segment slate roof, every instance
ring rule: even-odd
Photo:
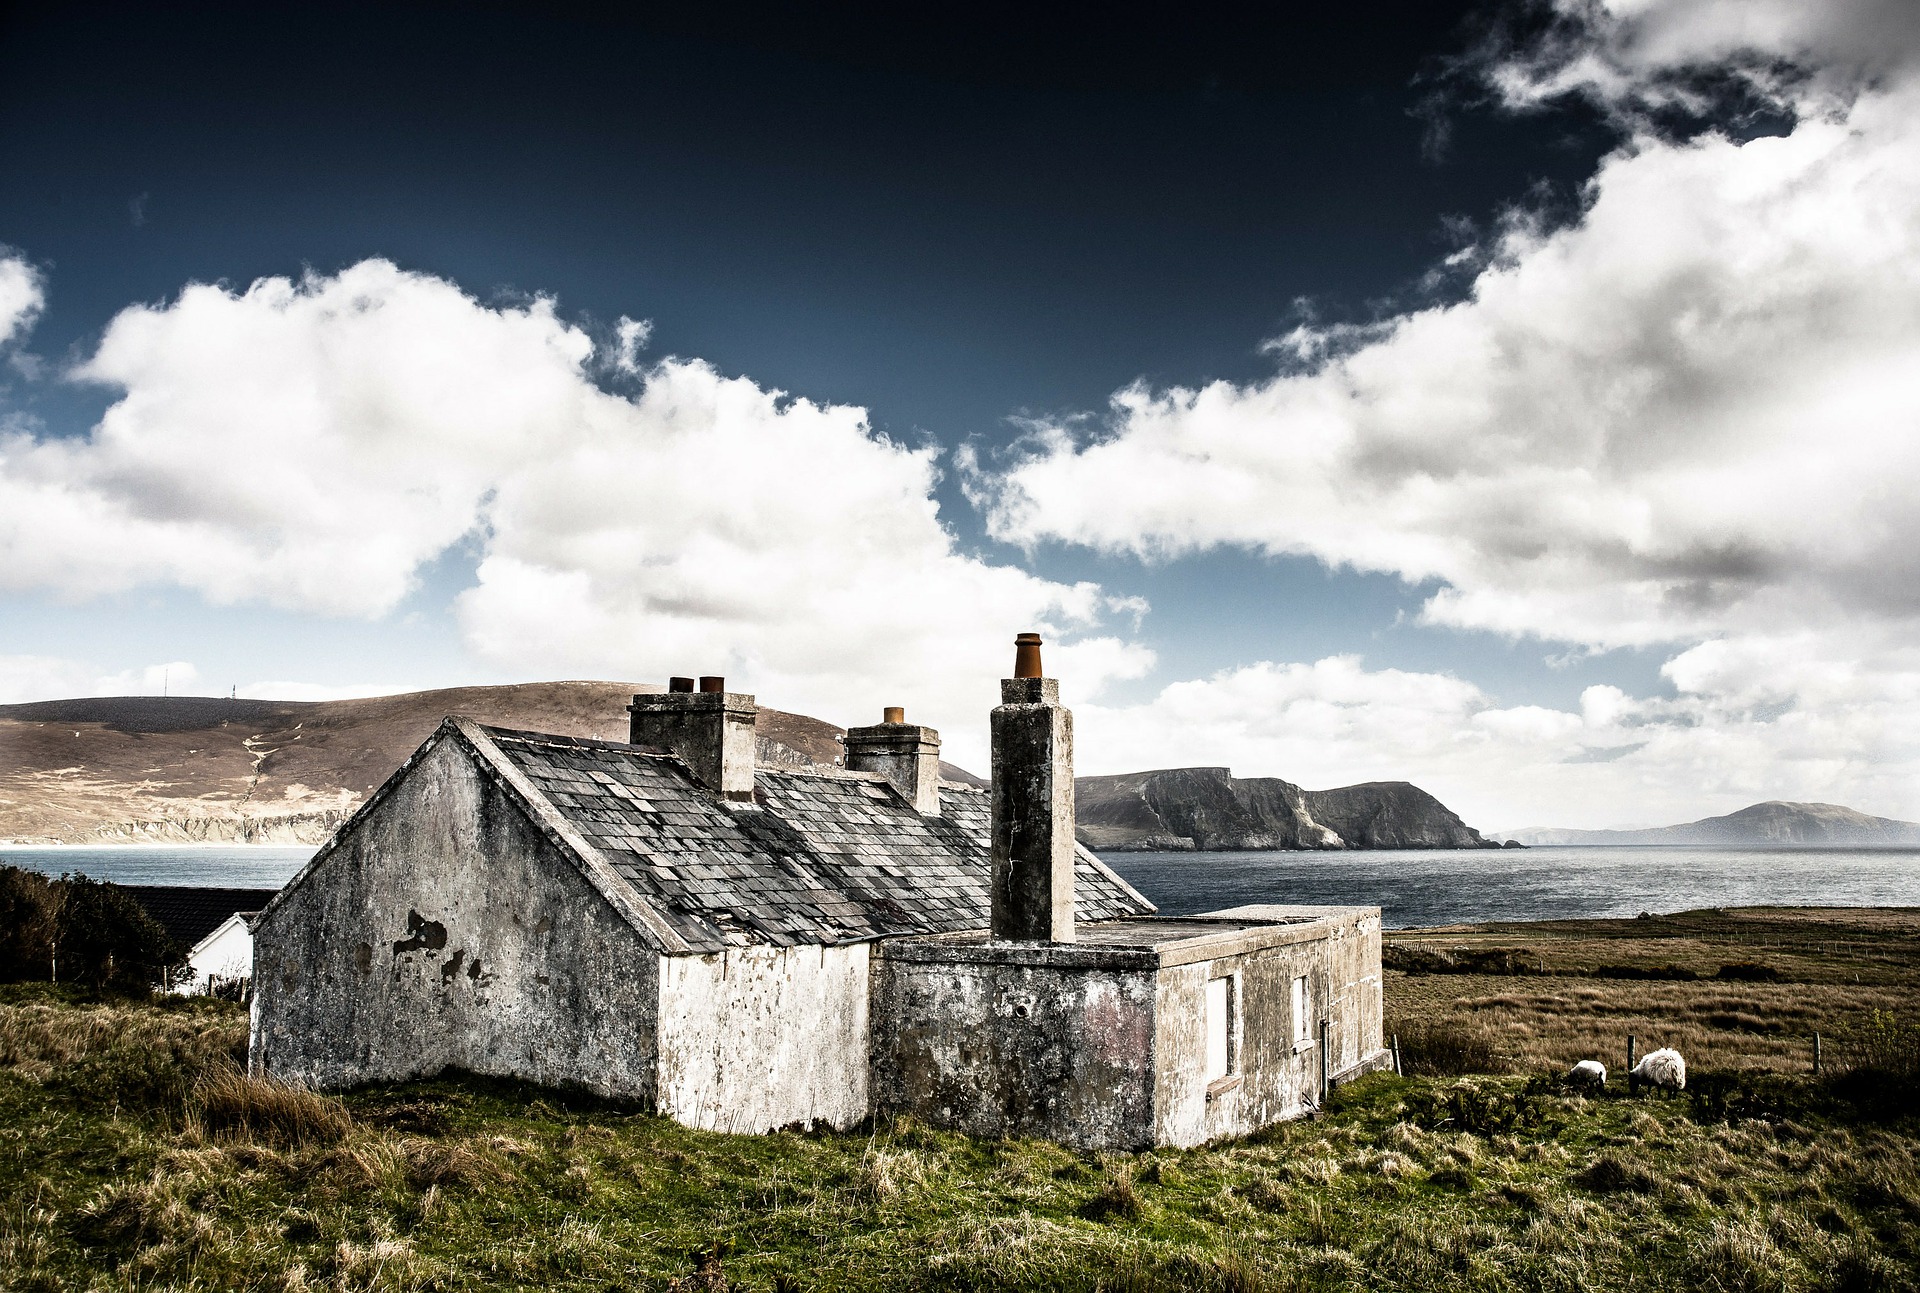
[[[272,899],[277,891],[268,889],[139,885],[123,885],[123,889],[136,899],[176,942],[190,950],[235,913],[256,914]]]
[[[617,743],[484,727],[465,720],[448,720],[486,764],[503,759],[522,798],[528,787],[558,819],[560,842],[578,854],[572,835],[591,852],[589,876],[605,865],[630,892],[608,897],[639,900],[689,951],[705,953],[748,944],[843,944],[894,935],[976,931],[989,926],[990,808],[985,792],[943,781],[940,817],[921,817],[891,785],[874,774],[758,767],[755,803],[731,803],[698,785],[680,760],[669,754]],[[1151,914],[1154,906],[1082,847],[1075,869],[1076,915],[1082,922]]]

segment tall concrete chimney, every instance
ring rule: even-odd
[[[935,729],[906,723],[902,707],[886,707],[881,724],[847,729],[845,738],[846,766],[852,770],[877,773],[887,778],[921,816],[936,816],[941,812],[938,786],[940,737]]]
[[[1016,638],[1015,677],[1001,681],[1002,704],[991,713],[992,849],[991,933],[1000,940],[1073,942],[1074,938],[1073,870],[1075,854],[1072,714],[1058,703],[1058,680],[1042,677],[1039,635],[1025,632]]]
[[[703,786],[732,800],[752,801],[754,790],[757,707],[753,695],[726,692],[723,677],[700,677],[698,692],[689,678],[673,678],[666,694],[636,694],[629,706],[631,744],[665,747],[680,757]]]

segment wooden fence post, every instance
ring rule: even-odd
[[[1330,1048],[1330,1021],[1322,1020],[1320,1024],[1320,1061],[1321,1095],[1323,1106],[1332,1089],[1332,1074]]]
[[[1392,1035],[1392,1054],[1395,1076],[1404,1076],[1403,1066],[1399,1039],[1397,1033]]]
[[[1629,1093],[1632,1094],[1637,1088],[1637,1082],[1633,1074],[1636,1058],[1636,1036],[1630,1033],[1627,1037],[1627,1082]]]
[[[1820,1076],[1822,1069],[1822,1038],[1820,1032],[1815,1032],[1813,1039],[1813,1075]]]

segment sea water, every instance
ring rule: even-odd
[[[1102,859],[1169,915],[1183,915],[1251,903],[1379,905],[1388,928],[1490,921],[1614,917],[1728,906],[1920,906],[1920,849],[1742,849],[1565,846],[1512,850],[1400,850],[1333,852],[1107,853]],[[72,871],[119,883],[272,888],[291,878],[315,851],[311,847],[130,845],[45,847],[0,846],[0,861],[55,875]]]
[[[208,845],[129,845],[111,846],[28,846],[0,845],[0,865],[12,865],[56,876],[70,872],[122,884],[276,889],[292,878],[317,850],[311,846]]]
[[[1281,903],[1379,906],[1389,929],[1478,922],[1617,917],[1731,906],[1920,906],[1920,849],[1881,849],[1544,846],[1522,850],[1395,850],[1334,852],[1107,853],[1102,859],[1169,915],[1184,915],[1252,903]]]

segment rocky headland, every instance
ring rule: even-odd
[[[1276,778],[1235,778],[1227,768],[1172,769],[1076,779],[1078,836],[1087,847],[1110,851],[1162,851],[1498,848],[1431,795],[1407,782],[1374,782],[1314,792]]]

